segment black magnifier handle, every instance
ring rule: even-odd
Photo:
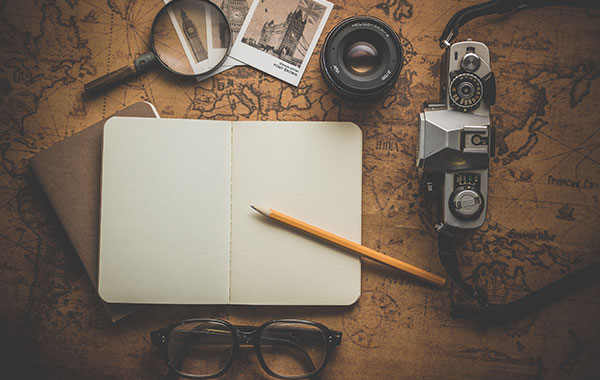
[[[157,56],[151,51],[140,56],[131,64],[123,67],[94,80],[85,84],[84,89],[86,95],[91,95],[93,96],[103,92],[119,84],[130,80],[136,76],[146,71],[158,62]]]

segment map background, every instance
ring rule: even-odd
[[[414,165],[418,117],[423,101],[438,99],[440,50],[436,40],[454,11],[477,2],[467,1],[338,1],[324,30],[355,14],[368,14],[383,19],[399,33],[406,51],[406,61],[396,87],[375,104],[353,104],[332,94],[320,77],[318,61],[314,55],[299,86],[295,88],[248,67],[237,67],[200,83],[186,82],[157,69],[96,99],[84,100],[81,95],[82,84],[131,62],[147,50],[149,28],[162,1],[90,0],[0,0],[0,154],[0,342],[2,363],[15,378],[75,379],[162,378],[166,367],[149,340],[148,332],[173,321],[194,317],[216,317],[243,324],[259,324],[270,318],[294,317],[317,320],[345,334],[322,378],[489,379],[592,379],[599,373],[600,287],[596,284],[516,322],[487,328],[471,320],[451,318],[449,311],[462,299],[452,286],[438,291],[374,263],[364,262],[360,302],[349,308],[293,308],[226,306],[151,306],[115,324],[110,323],[82,266],[29,167],[29,157],[135,101],[146,100],[155,104],[161,117],[239,120],[352,120],[363,129],[363,244],[436,273],[444,274],[436,256],[431,213],[420,189]],[[488,44],[492,55],[492,68],[497,76],[497,103],[492,109],[492,119],[498,131],[497,154],[490,167],[489,209],[485,225],[467,238],[459,252],[463,274],[487,290],[493,302],[507,302],[599,260],[600,131],[599,41],[600,11],[567,7],[551,7],[477,19],[462,28],[458,39],[470,37]],[[253,354],[245,353],[224,378],[266,379]]]

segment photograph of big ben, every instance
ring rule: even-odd
[[[249,0],[217,0],[213,2],[221,8],[229,24],[231,32],[231,40],[235,41],[240,30],[248,13],[249,9]],[[214,37],[214,31],[213,34]]]
[[[185,37],[185,39],[192,53],[194,59],[196,63],[204,61],[208,59],[208,53],[206,23],[205,7],[182,7],[184,6],[173,9],[173,14]]]

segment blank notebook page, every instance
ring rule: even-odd
[[[359,243],[361,238],[362,133],[354,123],[326,122],[236,122],[233,127],[231,280],[231,304],[309,305],[346,305],[355,302],[360,294],[360,261],[357,256],[303,234],[259,214],[250,208],[251,204],[276,210]]]
[[[113,117],[106,123],[104,135],[99,276],[99,293],[106,302],[149,303],[228,304],[229,292],[230,209],[231,122]]]

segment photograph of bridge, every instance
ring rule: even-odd
[[[265,0],[260,2],[241,40],[245,44],[278,58],[296,67],[300,67],[307,53],[310,44],[326,11],[326,6],[313,0],[282,1],[276,0]]]

